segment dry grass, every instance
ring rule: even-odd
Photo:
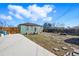
[[[45,48],[53,53],[54,53],[59,56],[63,56],[67,51],[72,51],[72,50],[67,44],[62,41],[64,40],[56,40],[58,39],[62,39],[63,35],[61,38],[61,36],[59,37],[55,37],[59,35],[54,35],[52,36],[47,34],[46,36],[46,33],[42,33],[44,34],[33,35],[29,35],[25,36],[27,37],[31,40],[43,47]],[[63,50],[62,47],[67,47],[69,49],[67,50]],[[60,50],[58,51],[54,51],[53,48],[58,48]],[[69,36],[65,37],[65,38],[69,38],[67,37]],[[47,35],[48,35],[48,36],[47,37]],[[64,38],[63,37],[63,39],[64,39]]]

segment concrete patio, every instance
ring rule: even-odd
[[[10,35],[7,35],[3,37],[0,37],[0,56],[56,56],[56,55],[52,53],[40,46],[33,42],[27,38],[20,34],[14,34]]]

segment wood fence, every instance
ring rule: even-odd
[[[0,30],[6,31],[11,34],[19,33],[19,29],[16,27],[0,27]]]

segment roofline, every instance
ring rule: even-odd
[[[44,27],[40,25],[35,24],[37,25],[26,25],[25,23],[23,24],[19,24],[18,26],[22,25],[29,26],[37,26]]]

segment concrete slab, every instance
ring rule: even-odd
[[[12,35],[6,35],[5,37],[1,37],[0,40],[0,56],[56,56],[56,55],[50,52],[37,44],[27,38],[20,34],[16,34]]]

